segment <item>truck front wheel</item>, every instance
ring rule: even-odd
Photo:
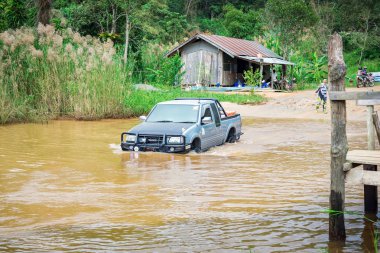
[[[199,138],[195,138],[193,142],[192,141],[191,150],[193,150],[197,153],[201,153],[201,143]]]

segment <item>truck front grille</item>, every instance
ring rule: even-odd
[[[162,144],[163,140],[163,135],[138,135],[138,143],[141,144],[154,145],[158,145]]]

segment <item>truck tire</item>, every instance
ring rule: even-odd
[[[202,152],[201,147],[201,143],[200,139],[196,138],[197,139],[194,139],[191,146],[191,150],[193,150],[197,153],[201,153]]]
[[[236,137],[235,130],[233,127],[229,132],[228,135],[226,142],[231,143],[235,143],[237,139]]]

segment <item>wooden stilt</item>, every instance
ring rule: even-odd
[[[377,213],[378,209],[378,191],[377,186],[368,185],[364,185],[364,207],[365,213]],[[373,105],[368,105],[367,108],[367,127],[368,135],[367,133],[368,139],[368,150],[374,150],[375,148],[375,128],[373,119],[374,107]],[[377,166],[375,165],[366,165],[366,164],[362,166],[364,170],[375,171],[377,171]]]
[[[273,90],[273,81],[272,76],[273,78],[273,64],[271,64],[270,67],[270,86]]]
[[[365,213],[374,214],[376,214],[378,210],[378,191],[377,186],[368,185],[364,185],[364,207]],[[363,165],[363,169],[365,170],[372,171],[377,171],[377,166],[375,165]]]
[[[380,145],[380,120],[377,112],[375,112],[372,114],[374,123],[377,136],[378,140],[378,144]]]
[[[346,101],[335,100],[331,100],[331,122],[332,126],[331,135],[331,176],[330,199],[330,209],[343,212],[340,214],[330,214],[329,219],[329,239],[332,241],[345,240],[346,236],[344,220],[344,213],[345,187],[343,166],[346,160],[346,156],[348,148],[346,132]],[[344,91],[345,89],[344,81],[346,72],[346,68],[343,57],[343,48],[342,39],[339,34],[336,33],[331,36],[329,43],[329,64],[328,62],[330,89],[332,91]]]
[[[367,132],[368,142],[368,150],[374,150],[375,148],[375,127],[373,118],[374,110],[374,106],[372,105],[368,105],[367,108],[367,128],[368,134]]]

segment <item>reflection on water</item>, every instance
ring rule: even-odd
[[[120,133],[139,122],[135,120],[118,120],[95,122],[57,121],[45,125],[29,124],[0,127],[0,251],[39,252],[66,251],[175,252],[249,252],[249,248],[256,252],[350,252],[371,251],[371,227],[361,216],[347,216],[346,221],[348,238],[345,244],[328,243],[328,217],[322,210],[328,208],[329,180],[329,148],[330,128],[327,122],[311,121],[257,120],[244,120],[244,135],[239,143],[222,145],[201,154],[191,153],[184,155],[171,154],[122,152],[118,144]],[[365,147],[365,123],[349,124],[350,147]],[[362,211],[362,186],[347,188],[347,210]]]

